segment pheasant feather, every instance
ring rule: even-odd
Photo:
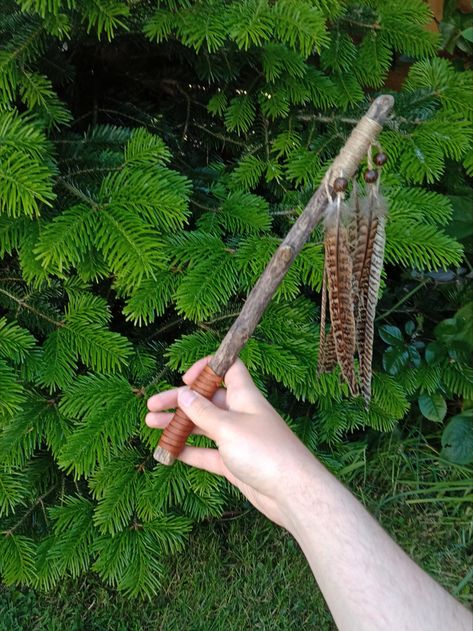
[[[318,376],[322,373],[329,372],[336,366],[337,362],[334,337],[332,327],[327,334],[326,329],[327,295],[327,271],[324,269],[323,277],[321,306],[320,327],[319,348],[317,372]]]
[[[347,213],[345,204],[338,198],[337,201],[329,204],[327,208],[325,220],[325,268],[327,275],[331,324],[335,345],[336,356],[343,376],[349,386],[351,393],[356,396],[358,389],[354,367],[355,339],[355,323],[353,310],[352,289],[352,267],[347,230],[342,221],[342,215]]]
[[[378,219],[378,214],[373,194],[367,199],[360,200],[355,193],[354,207],[357,229],[357,233],[353,255],[353,293],[354,309],[357,332],[357,343],[359,354],[364,345],[364,324],[365,310],[369,284],[371,264],[373,252],[373,247],[377,229]]]
[[[356,295],[354,309],[356,321],[357,343],[362,391],[366,405],[370,403],[371,395],[372,363],[374,328],[374,322],[382,269],[385,243],[385,222],[386,204],[384,199],[378,195],[377,190],[373,189],[367,199],[361,200],[358,227],[358,237],[354,260],[354,282]]]

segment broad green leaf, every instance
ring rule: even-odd
[[[427,345],[425,352],[425,359],[428,364],[433,364],[437,363],[441,361],[446,357],[447,353],[446,349],[443,345],[438,342],[432,342]]]
[[[417,368],[421,365],[422,361],[419,352],[415,346],[409,344],[408,348],[408,352],[411,363]]]
[[[394,346],[398,345],[403,343],[403,336],[401,331],[398,327],[391,325],[384,325],[379,328],[379,334],[382,339],[388,344]]]
[[[467,28],[461,32],[462,37],[467,40],[471,42],[473,42],[473,27],[469,27]]]
[[[441,441],[442,447],[441,456],[450,461],[462,465],[467,465],[473,463],[473,416],[465,414],[454,416],[444,430]]]
[[[385,352],[383,356],[383,367],[388,373],[392,375],[396,375],[409,361],[409,350],[405,347],[399,347],[390,346]]]
[[[438,393],[431,395],[421,395],[418,400],[420,410],[424,417],[435,422],[441,422],[445,417],[447,410],[446,402],[442,395]]]

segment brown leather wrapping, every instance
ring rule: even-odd
[[[184,447],[186,442],[187,438],[194,428],[194,424],[180,408],[178,408],[167,427],[165,428],[158,444],[159,447],[168,451],[176,458]],[[222,382],[222,377],[218,375],[207,365],[191,385],[190,388],[210,400]]]

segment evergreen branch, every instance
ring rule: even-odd
[[[173,320],[165,325],[164,325],[155,331],[147,338],[147,342],[157,337],[162,333],[177,326],[186,320],[186,318],[182,317]]]
[[[100,210],[101,206],[96,201],[86,194],[73,184],[69,182],[63,177],[58,177],[57,180],[62,186],[76,197],[90,206],[95,210]]]
[[[240,312],[233,312],[235,313],[230,313],[222,315],[212,319],[213,320],[208,320],[200,324],[210,325],[215,323],[229,318],[233,318],[238,316]]]
[[[424,287],[428,284],[430,279],[425,279],[416,286],[398,301],[395,305],[385,312],[381,314],[376,318],[375,322],[387,319],[387,317],[398,310],[400,306],[401,306],[406,302],[414,295]]]
[[[236,139],[217,132],[215,132],[200,124],[193,121],[191,121],[191,125],[200,129],[206,133],[223,141],[232,144],[242,147],[246,149],[248,148],[248,142],[241,141]],[[255,150],[259,149],[263,145],[258,145],[253,149]]]
[[[113,114],[115,116],[122,117],[134,122],[140,126],[143,126],[144,122],[143,120],[124,111],[116,110],[112,108],[105,108],[99,107],[89,111],[84,114],[73,121],[70,125],[74,125],[80,122],[85,118],[96,115],[97,112],[109,114]],[[63,142],[62,140],[58,142]]]
[[[21,307],[29,311],[35,315],[49,322],[57,327],[64,327],[65,323],[62,321],[58,321],[51,318],[37,309],[18,297],[5,290],[0,288],[0,293],[2,293],[15,302]]]
[[[64,177],[74,177],[80,175],[84,175],[88,174],[105,172],[120,171],[125,167],[125,163],[121,165],[113,167],[114,166],[104,167],[95,167],[80,169],[76,171],[69,171],[63,178],[59,177],[58,180],[64,180]]]
[[[22,54],[26,50],[27,50],[34,40],[38,38],[41,33],[44,32],[44,24],[39,24],[37,28],[31,32],[29,36],[25,39],[21,46],[20,46],[13,51],[10,56],[10,60],[14,60]]]
[[[340,19],[341,21],[349,23],[355,26],[359,26],[360,28],[364,28],[377,31],[382,30],[383,27],[377,22],[367,23],[369,22],[363,22],[354,19],[348,16],[342,16]]]
[[[306,122],[313,121],[317,121],[329,124],[336,122],[340,122],[352,126],[358,124],[358,119],[348,117],[340,116],[329,116],[318,114],[298,114],[296,119]]]
[[[22,516],[19,521],[7,530],[1,533],[8,537],[13,535],[13,534],[20,526],[39,505],[43,505],[43,500],[58,487],[58,482],[53,485],[35,501],[35,502]]]

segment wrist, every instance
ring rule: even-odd
[[[278,499],[284,519],[284,527],[298,540],[302,529],[306,527],[308,518],[318,512],[322,489],[332,477],[322,464],[308,451],[300,457],[287,473],[284,483],[279,486],[280,492]]]

